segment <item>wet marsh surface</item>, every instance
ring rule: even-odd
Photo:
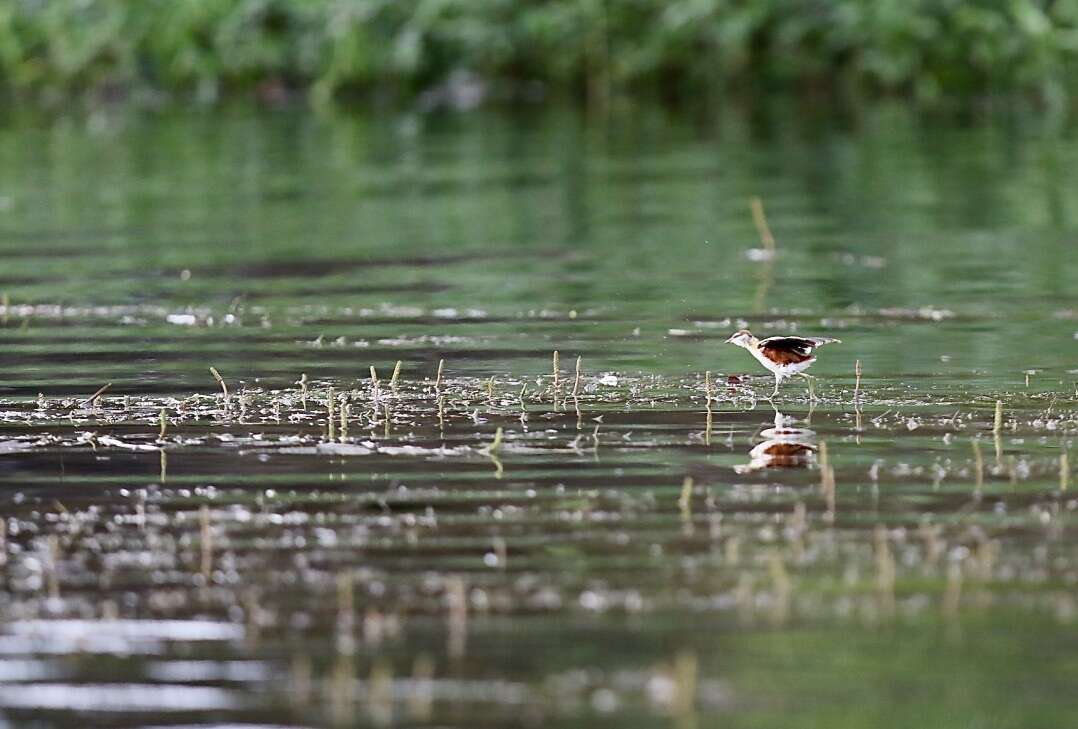
[[[1078,502],[1071,451],[1078,426],[1078,262],[1072,257],[1075,137],[1027,123],[929,124],[884,106],[858,119],[796,124],[784,113],[753,120],[734,114],[694,127],[653,111],[599,123],[569,114],[366,117],[239,113],[7,121],[0,131],[0,524],[0,720],[12,726],[744,726],[1065,726],[1078,714],[1072,683],[1078,645]],[[844,342],[820,350],[813,398],[798,381],[767,402],[773,381],[746,352],[721,341],[743,325],[755,332],[837,336]],[[778,251],[762,250],[748,201],[761,197]]]

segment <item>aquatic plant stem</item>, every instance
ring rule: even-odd
[[[230,394],[226,382],[219,372],[215,367],[211,366],[209,370],[211,374],[220,386],[222,390],[225,408],[227,410],[230,403]]]
[[[874,537],[877,573],[876,578],[876,588],[881,616],[888,620],[893,619],[895,614],[895,598],[896,564],[890,545],[888,533],[883,524],[875,526]]]
[[[335,393],[332,387],[328,390],[327,403],[327,439],[331,441],[336,440],[335,403]]]
[[[201,555],[200,564],[200,572],[203,577],[208,580],[212,572],[213,560],[213,534],[210,522],[210,510],[208,506],[204,504],[200,508],[200,551]]]
[[[392,392],[396,395],[398,386],[398,382],[402,367],[402,360],[397,360],[393,369],[389,385]]]
[[[503,431],[502,427],[497,427],[493,440],[486,450],[489,454],[498,454],[501,450],[503,438]]]
[[[1002,447],[1001,434],[1003,418],[1002,400],[997,399],[995,409],[993,429],[993,438],[997,467],[1001,467],[1002,455]]]
[[[112,385],[111,381],[102,386],[81,404],[83,408],[92,408],[101,395],[103,395]]]
[[[693,477],[686,476],[683,481],[678,501],[678,506],[683,519],[691,518],[691,501],[694,485]]]
[[[979,442],[976,438],[971,440],[975,463],[974,462],[975,474],[975,492],[979,497],[984,481],[984,463]]]
[[[560,354],[558,350],[554,350],[552,357],[552,367],[553,371],[552,380],[553,404],[556,411],[558,407],[558,401],[560,389]]]
[[[468,616],[468,604],[466,586],[463,578],[459,576],[454,576],[446,579],[446,590],[445,594],[448,611],[448,641],[447,652],[451,658],[458,659],[464,656],[466,645],[467,624]]]
[[[819,448],[819,463],[821,474],[821,489],[825,498],[826,510],[823,518],[830,523],[834,521],[836,510],[836,486],[834,469],[829,460],[828,447],[826,441],[821,441]]]
[[[776,249],[776,241],[771,231],[764,211],[764,207],[761,198],[755,196],[750,199],[750,205],[753,219],[761,244],[766,251],[773,255]]]

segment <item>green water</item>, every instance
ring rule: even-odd
[[[1065,727],[1078,715],[1073,691],[1078,537],[1072,466],[1078,372],[1078,266],[1074,256],[1077,142],[1072,129],[1047,129],[1034,118],[951,121],[884,105],[853,116],[818,117],[792,107],[700,117],[647,108],[598,119],[567,111],[433,115],[227,111],[5,119],[0,136],[0,422],[0,498],[6,525],[0,577],[0,725],[44,727],[232,725],[906,727]],[[814,402],[801,382],[785,383],[776,408],[797,421],[808,456],[786,468],[750,453],[774,423],[769,376],[744,352],[721,341],[742,325],[756,332],[832,335],[844,341],[819,352]],[[327,446],[328,387],[350,400],[349,433]],[[763,257],[748,201],[760,197],[778,252]],[[112,384],[95,409],[79,405],[104,383]],[[231,391],[226,404],[208,367],[220,370]],[[716,382],[709,421],[704,371]],[[552,383],[552,350],[560,351],[560,384]],[[1002,429],[992,434],[995,401],[1002,401]],[[501,427],[505,446],[486,452]],[[400,360],[399,391],[387,381]],[[583,378],[572,400],[577,356]]]

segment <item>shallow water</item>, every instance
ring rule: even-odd
[[[0,500],[6,517],[0,571],[0,715],[11,726],[701,726],[1065,726],[1078,710],[1073,690],[1078,542],[1071,448],[1078,420],[1078,264],[1072,256],[1078,144],[1070,130],[1047,130],[1031,119],[956,124],[884,106],[851,118],[804,120],[796,108],[688,122],[653,109],[597,121],[567,113],[383,116],[232,112],[6,120],[0,135]],[[745,352],[720,342],[746,324],[755,331],[830,334],[844,341],[821,350],[814,393],[788,382],[772,408],[769,378]],[[748,201],[762,198],[778,254],[762,254]],[[208,368],[223,374],[227,399]]]

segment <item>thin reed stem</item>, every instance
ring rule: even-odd
[[[776,250],[776,241],[771,231],[764,211],[764,207],[762,201],[759,197],[753,196],[750,201],[753,219],[762,245],[764,249],[772,253]]]
[[[211,366],[209,370],[211,374],[222,389],[224,399],[226,408],[228,407],[230,400],[230,394],[226,383],[224,379],[215,367]]]
[[[82,407],[93,407],[99,397],[107,391],[111,387],[112,383],[110,382],[102,386],[96,391],[86,400],[82,403]]]

